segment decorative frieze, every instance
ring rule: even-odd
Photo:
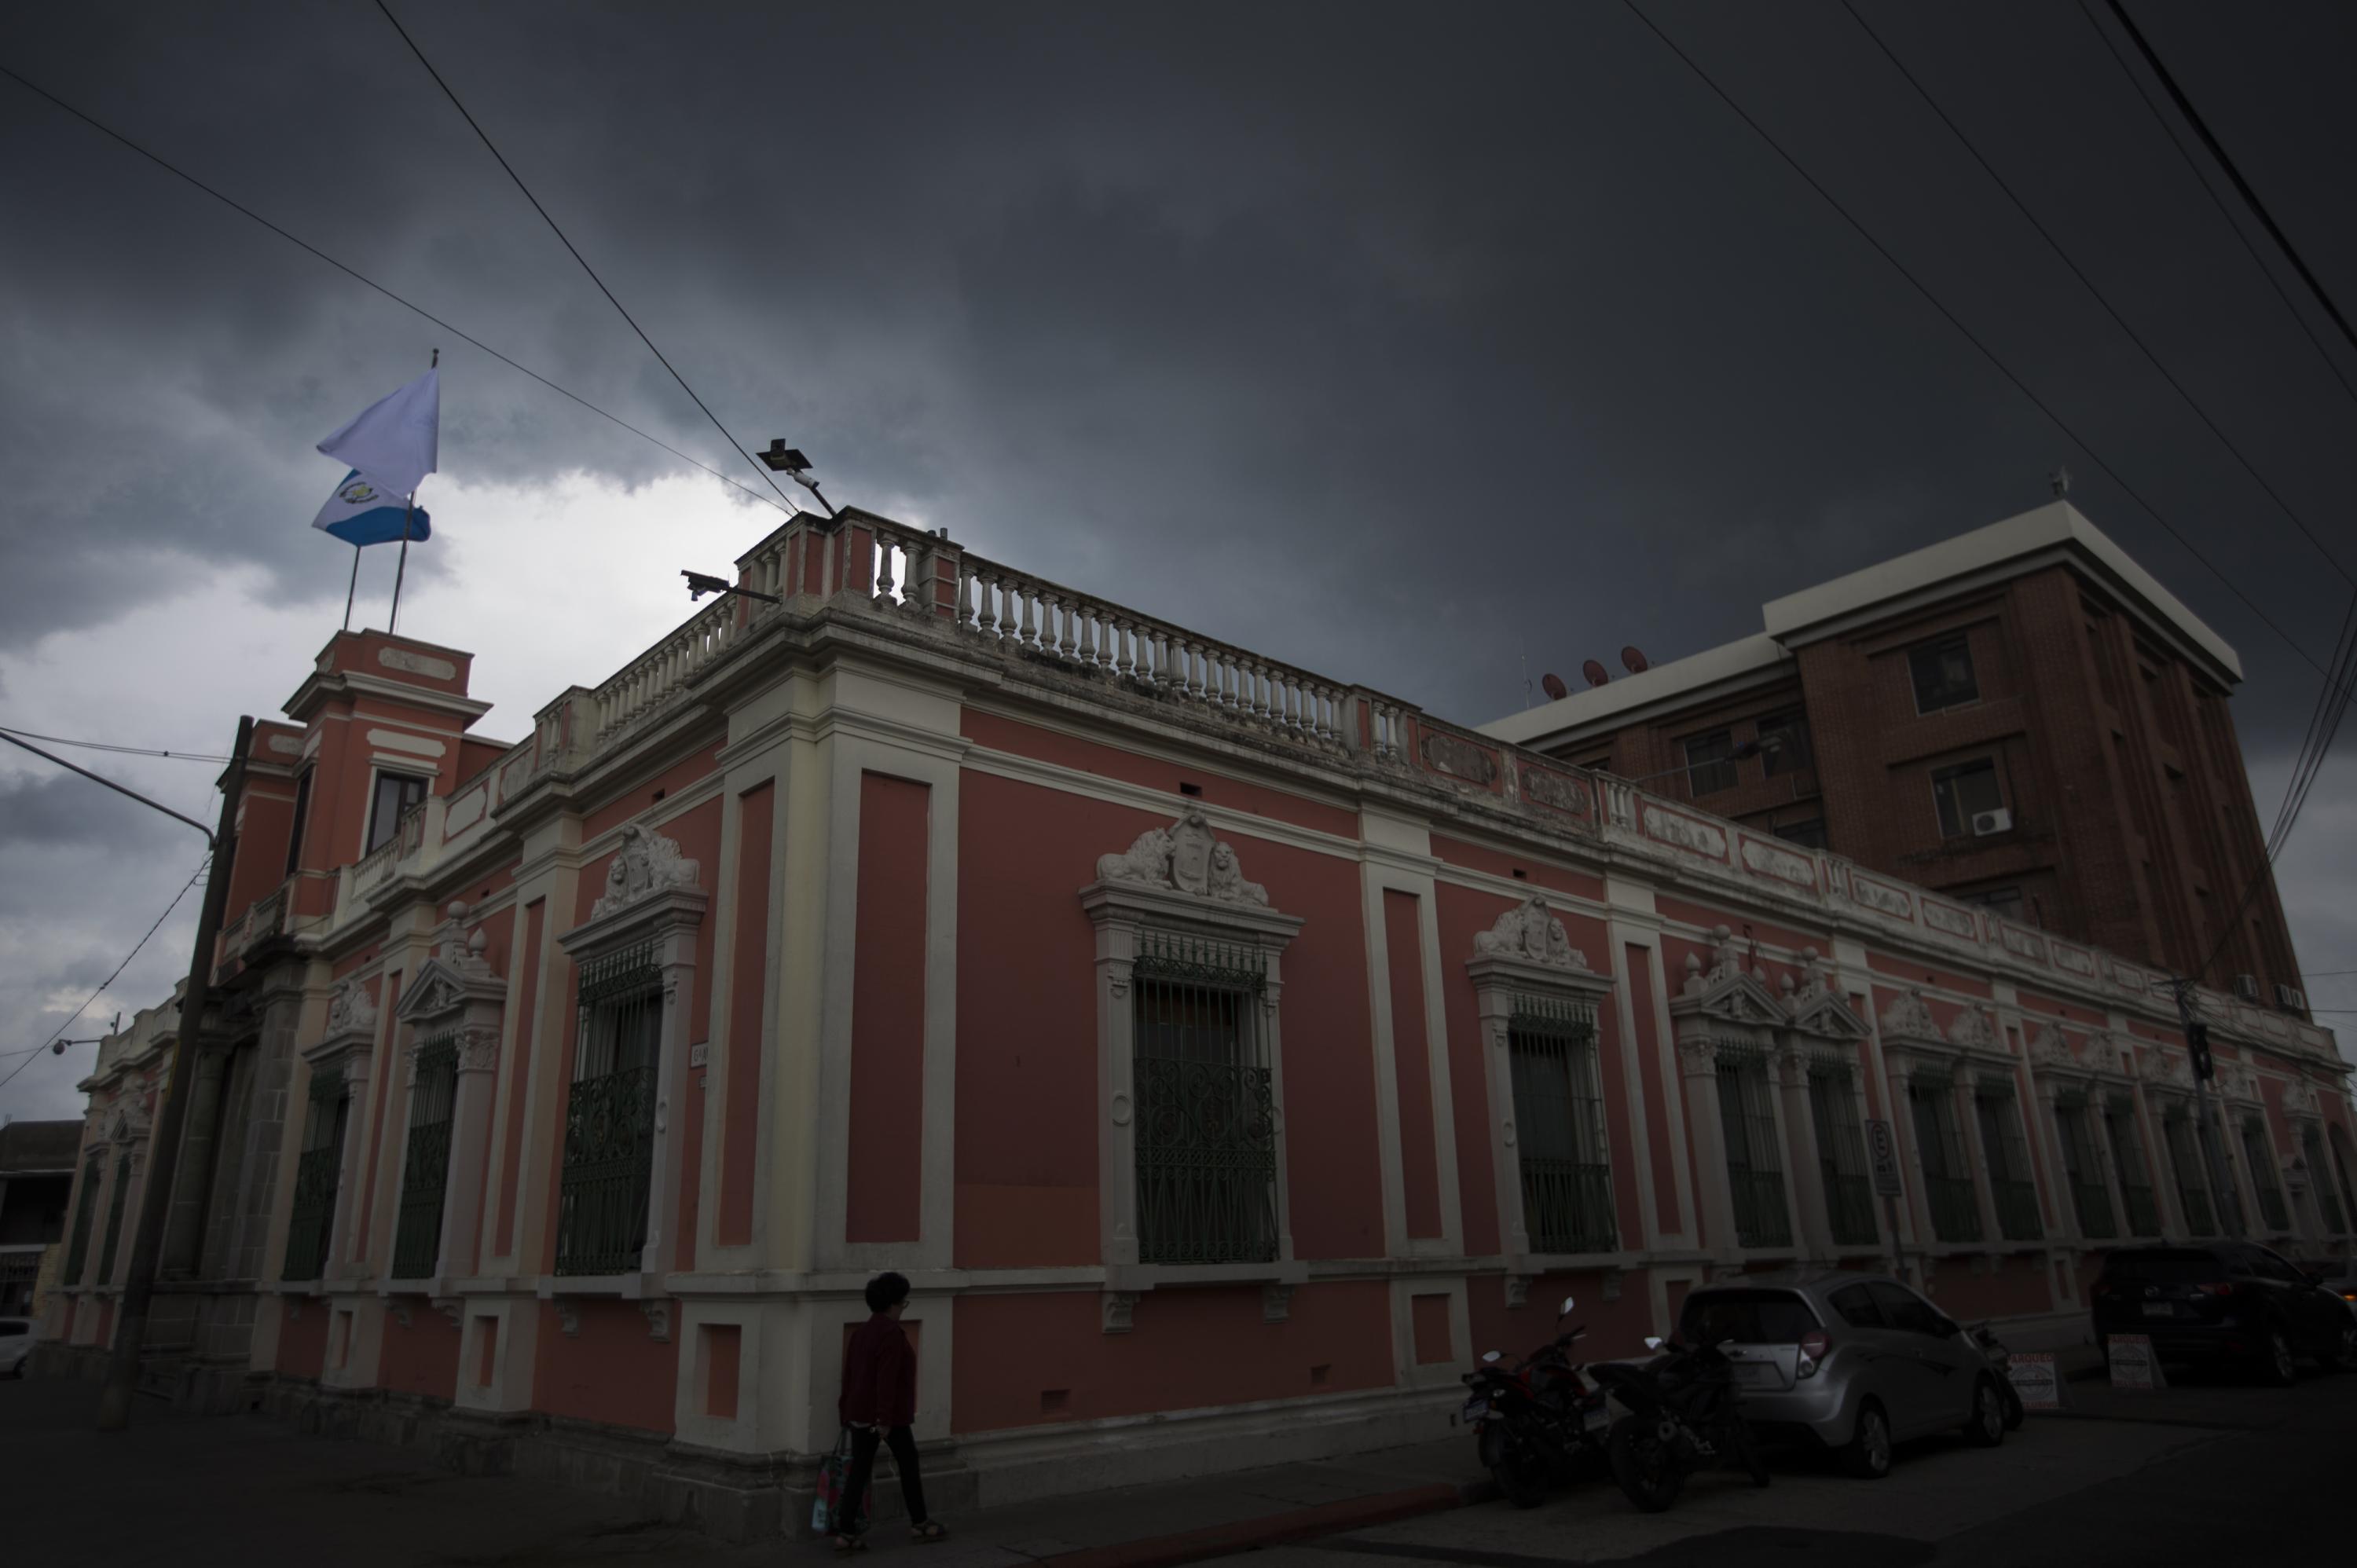
[[[1715,823],[1665,811],[1647,801],[1641,811],[1642,829],[1647,837],[1718,862],[1725,862],[1728,856],[1725,832]]]
[[[1755,874],[1784,882],[1797,887],[1814,891],[1817,885],[1814,862],[1796,851],[1748,835],[1741,835],[1741,856],[1744,864]]]

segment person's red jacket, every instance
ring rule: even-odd
[[[846,1351],[838,1408],[839,1419],[846,1424],[872,1424],[886,1430],[912,1423],[915,1411],[915,1359],[913,1349],[898,1321],[887,1315],[877,1314],[853,1334]]]

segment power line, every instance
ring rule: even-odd
[[[1879,240],[1709,73],[1640,8],[1636,0],[1622,0],[1625,8],[1650,31],[1889,264],[2016,389],[2263,624],[2313,669],[2325,674],[2324,666],[2244,593],[2150,501],[2131,484],[2084,439]]]
[[[0,726],[0,732],[28,739],[112,753],[220,764],[231,762],[230,757],[192,752],[164,750],[70,739],[25,731],[8,726]]]
[[[52,1036],[0,1081],[0,1088],[4,1088],[28,1065],[64,1035],[65,1031],[124,972],[173,912],[189,889],[204,877],[212,857],[209,854],[199,865],[196,871],[113,972],[57,1027]]]
[[[547,225],[634,332],[718,431],[795,512],[802,510],[778,485],[773,475],[738,443],[642,329],[530,189],[383,1],[376,0],[378,7],[428,73]]]
[[[764,504],[792,513],[800,510],[788,497],[785,506],[654,436],[545,377],[313,245],[5,65],[0,65],[0,74],[135,153],[390,300],[571,401]]]
[[[1842,0],[1844,7],[1906,81],[2113,321],[2253,479],[2319,552],[2343,580],[2357,588],[2357,580],[2299,514],[2273,487],[2232,438],[2203,408],[2017,192],[1858,10],[1853,0]]]

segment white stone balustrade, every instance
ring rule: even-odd
[[[591,693],[595,743],[601,746],[664,707],[682,691],[690,677],[723,652],[743,632],[737,622],[737,599],[726,596],[703,609]]]

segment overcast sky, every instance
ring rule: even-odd
[[[2315,672],[2101,470],[2107,461],[2321,663],[2349,590],[1996,191],[1839,3],[1664,0],[1648,11],[2093,446],[2079,448],[2018,393],[1622,5],[396,5],[448,81],[642,325],[746,446],[783,435],[815,458],[832,496],[952,533],[991,556],[1475,724],[1523,705],[1523,681],[1636,644],[1660,661],[1759,630],[1761,601],[2040,504],[2060,463],[2082,508],[2239,649],[2248,678],[2234,704],[2263,817],[2271,820],[2318,685]],[[779,515],[514,372],[0,80],[0,724],[51,734],[219,753],[241,712],[274,714],[339,620],[350,553],[305,526],[340,472],[312,444],[443,351],[444,421],[433,542],[413,551],[402,629],[474,650],[485,734],[510,739],[565,684],[597,682],[689,612],[676,572],[723,569]],[[598,295],[367,0],[278,5],[21,6],[0,20],[2,62],[476,337],[745,483],[762,488]],[[2352,561],[2352,403],[2076,6],[2045,1],[1929,8],[1861,0],[1861,11],[2289,504]],[[199,861],[197,835],[16,752],[0,758],[0,1054],[39,1045],[121,959]],[[2332,3],[2242,7],[2136,0],[2146,29],[2329,287],[2357,310],[2357,225],[2344,195],[2357,11]],[[2309,802],[2283,883],[2315,1004],[2357,1010],[2356,938],[2357,780],[2336,757]],[[194,895],[68,1036],[158,997],[187,961]],[[75,1115],[90,1047],[36,1060],[0,1091],[0,1114]],[[210,821],[212,768],[124,758],[107,770]],[[362,565],[361,615],[381,627],[394,563],[388,547]]]

